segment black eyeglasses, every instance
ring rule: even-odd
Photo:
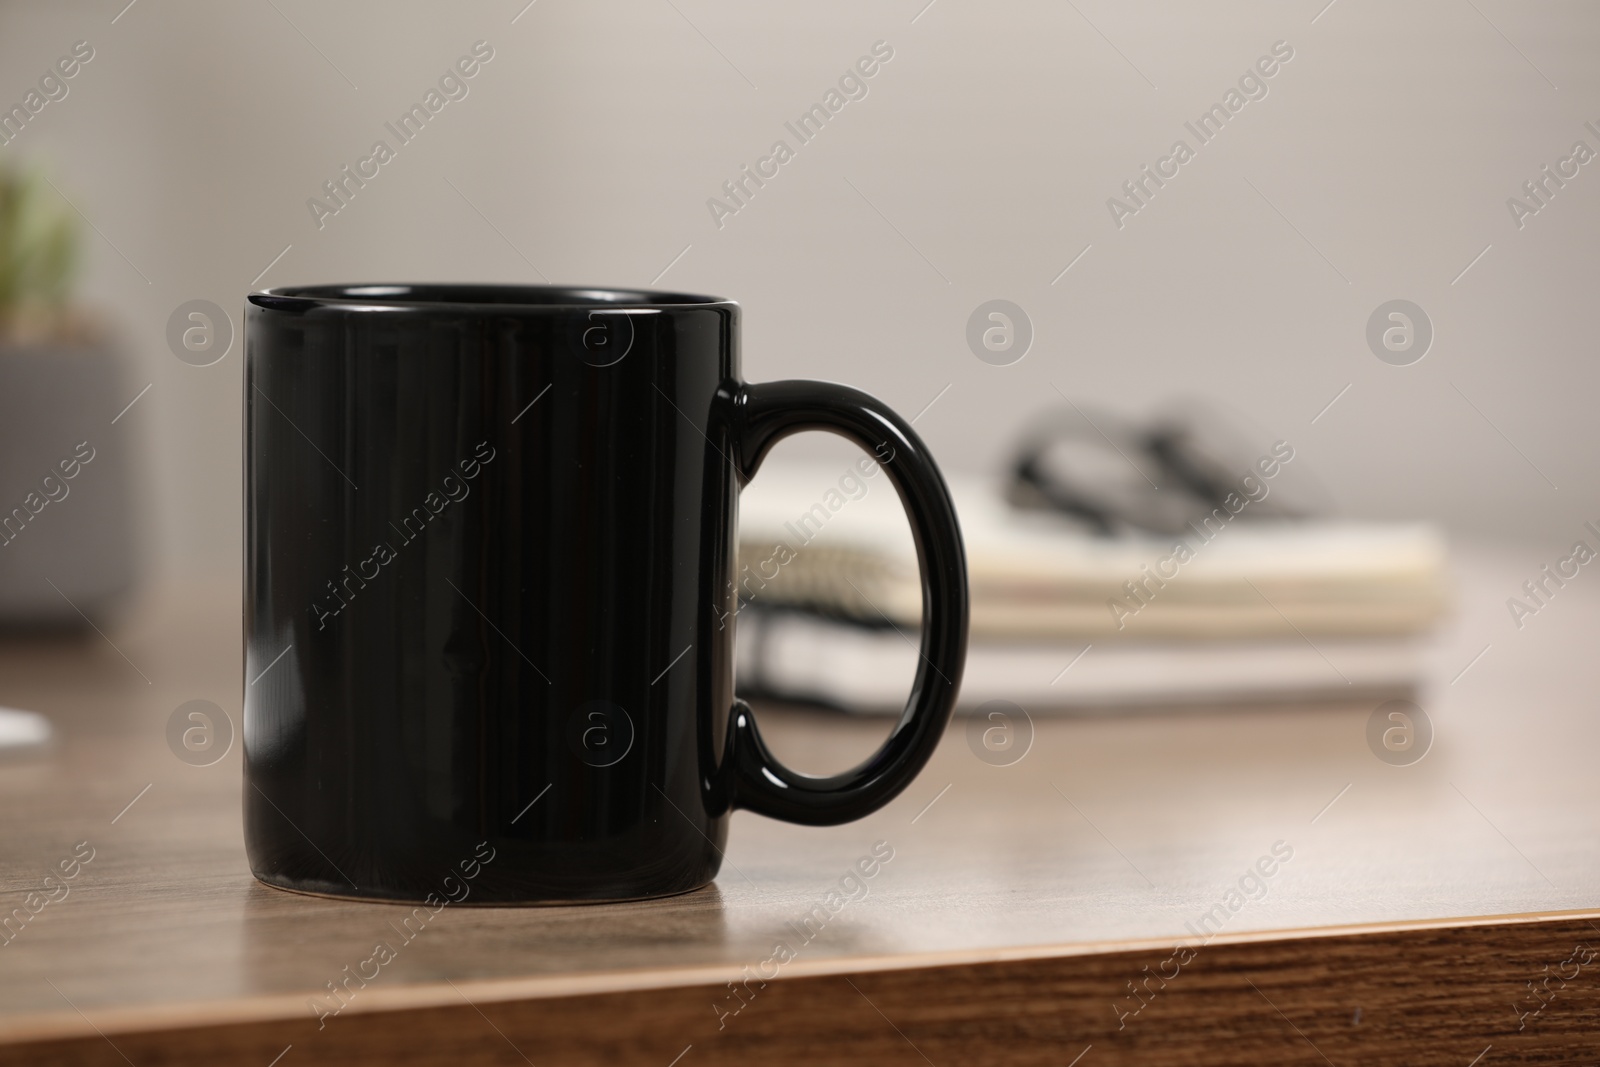
[[[1257,479],[1257,457],[1223,419],[1197,405],[1193,412],[1137,425],[1100,412],[1092,416],[1069,400],[1069,408],[1050,411],[1029,427],[1011,464],[1007,498],[1016,507],[1062,513],[1105,536],[1134,531],[1167,535],[1180,534],[1190,523],[1224,506],[1231,494],[1251,503],[1238,513],[1241,517],[1283,519],[1305,517],[1305,511],[1271,494],[1257,498],[1246,479]]]

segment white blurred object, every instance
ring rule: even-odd
[[[47,718],[36,713],[7,708],[0,708],[0,758],[42,750],[48,746],[52,737],[52,730]]]

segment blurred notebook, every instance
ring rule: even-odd
[[[1060,643],[972,641],[969,648],[960,701],[963,710],[991,700],[1007,700],[1031,709],[1057,707],[1117,709],[1131,705],[1192,706],[1250,702],[1409,697],[1415,692],[1421,664],[1419,644],[1405,639],[1317,639],[1315,647],[1303,640]],[[738,680],[740,695],[814,703],[862,712],[898,713],[904,706],[918,657],[914,632],[864,628],[806,614],[746,608],[738,617]]]
[[[972,599],[971,643],[961,705],[1006,698],[1030,707],[1197,703],[1409,693],[1421,671],[1419,636],[1438,620],[1447,602],[1442,538],[1429,525],[1302,520],[1213,523],[1178,536],[1095,536],[1055,514],[1014,509],[986,482],[953,477],[951,485],[966,542]],[[881,470],[870,477],[814,466],[772,467],[741,505],[739,685],[743,692],[872,709],[899,710],[912,672],[922,599],[910,537],[897,497]]]

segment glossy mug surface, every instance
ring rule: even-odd
[[[727,300],[663,292],[483,285],[364,285],[275,289],[250,295],[245,313],[245,827],[250,866],[261,881],[290,890],[367,899],[537,903],[631,899],[691,891],[715,878],[733,809],[822,826],[862,817],[895,797],[926,763],[948,722],[962,671],[968,614],[965,564],[958,524],[943,480],[910,426],[870,396],[842,386],[805,381],[744,384],[739,375],[739,306]],[[920,665],[906,710],[880,751],[858,767],[831,777],[800,776],[773,759],[733,687],[737,495],[777,439],[808,428],[849,436],[882,463],[905,504],[921,562],[924,603]]]

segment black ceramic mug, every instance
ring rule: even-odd
[[[717,874],[732,810],[820,826],[857,819],[893,799],[925,765],[949,720],[963,668],[968,614],[965,562],[956,516],[942,478],[911,426],[870,396],[839,385],[801,380],[749,385],[739,379],[739,306],[727,300],[663,292],[484,285],[362,285],[278,289],[250,295],[245,315],[245,823],[249,861],[258,879],[286,889],[357,898],[518,903],[615,900],[672,894],[704,886]],[[856,768],[828,778],[797,774],[774,759],[733,688],[734,549],[738,493],[774,442],[805,428],[842,433],[876,456],[904,500],[919,555],[924,603],[920,661],[908,706],[881,750]]]

